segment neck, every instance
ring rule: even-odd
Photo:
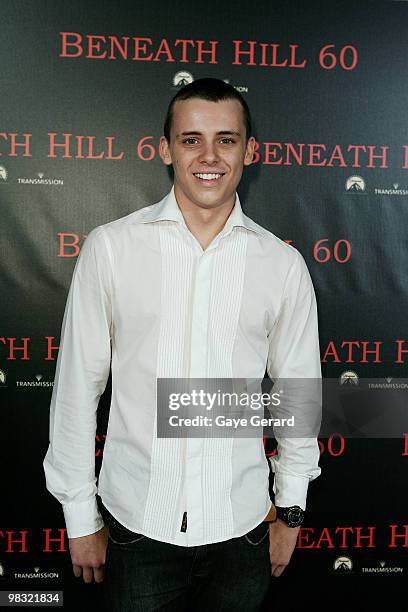
[[[175,185],[175,194],[176,200],[184,218],[186,224],[191,233],[195,236],[204,250],[212,241],[215,237],[223,228],[234,206],[235,200],[235,194],[226,202],[219,206],[212,208],[205,208],[195,204],[183,197]]]

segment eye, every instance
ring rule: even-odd
[[[190,144],[195,144],[197,140],[195,137],[189,137],[185,139],[184,138],[183,143]]]
[[[232,138],[226,137],[222,139],[221,138],[221,142],[228,144],[234,143],[235,142]]]

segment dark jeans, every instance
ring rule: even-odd
[[[271,567],[269,557],[269,523],[263,522],[243,536],[221,542],[199,546],[185,547],[157,541],[141,534],[132,532],[120,524],[107,510],[99,498],[98,503],[106,524],[109,528],[109,536],[106,554],[105,575],[102,585],[106,612],[150,612],[158,610],[165,612],[251,612],[260,611],[271,581]]]

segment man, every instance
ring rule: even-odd
[[[174,169],[174,186],[161,201],[91,230],[75,266],[64,316],[50,415],[50,443],[44,463],[48,490],[63,504],[74,574],[87,582],[103,582],[108,610],[258,610],[269,587],[270,575],[279,576],[291,559],[305,508],[308,483],[320,474],[317,438],[278,438],[278,456],[270,457],[278,519],[270,523],[264,521],[273,506],[268,493],[269,467],[261,438],[161,438],[157,436],[156,383],[160,378],[262,379],[266,368],[271,378],[321,378],[315,294],[306,265],[298,251],[244,215],[236,192],[244,167],[252,163],[255,145],[247,103],[233,87],[217,79],[202,78],[182,88],[170,103],[160,144],[160,157]],[[112,366],[112,400],[103,460],[97,488],[94,468],[96,409]]]

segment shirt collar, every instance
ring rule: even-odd
[[[155,204],[146,208],[143,215],[138,221],[142,223],[148,223],[167,220],[172,221],[176,221],[186,227],[185,221],[176,199],[173,183],[171,190],[162,200]],[[222,231],[223,234],[229,232],[234,227],[242,227],[246,229],[262,235],[266,232],[262,227],[258,225],[243,213],[238,193],[236,193],[235,203],[233,208]]]

